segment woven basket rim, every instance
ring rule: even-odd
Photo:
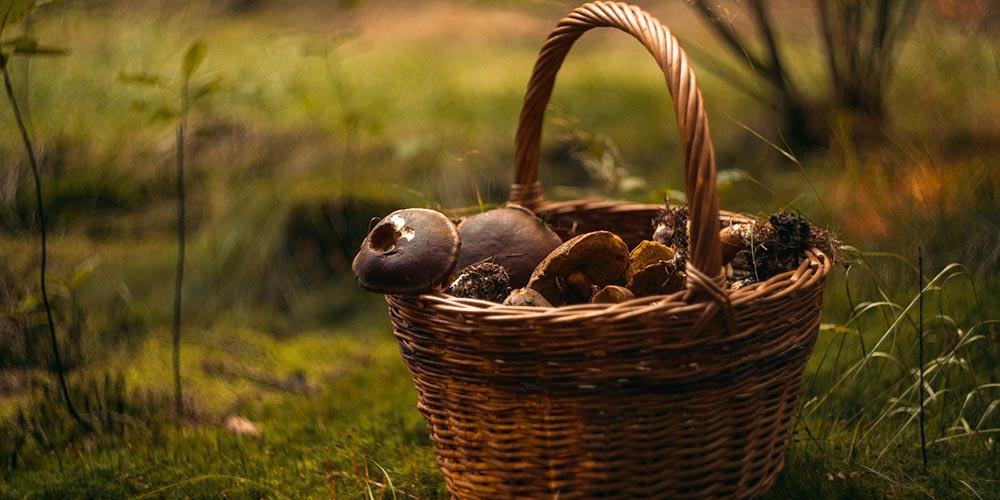
[[[618,304],[580,304],[548,307],[526,306],[511,306],[483,300],[457,297],[446,293],[441,289],[419,295],[423,299],[455,304],[483,310],[540,311],[556,311],[579,312],[601,310],[615,310],[635,306],[644,306],[659,302],[671,303],[676,302],[694,306],[700,302],[686,302],[681,299],[687,291],[682,290],[666,295],[656,295],[631,299]],[[828,255],[818,248],[813,247],[806,251],[806,257],[797,269],[784,272],[763,281],[750,284],[737,289],[726,289],[734,305],[758,298],[764,300],[772,299],[776,295],[756,293],[763,287],[771,291],[785,282],[798,283],[805,272],[803,266],[812,267],[814,263],[826,275],[832,267],[832,261]]]
[[[437,293],[414,296],[385,296],[404,358],[415,356],[428,371],[431,363],[449,377],[498,383],[574,385],[578,382],[601,387],[620,378],[635,381],[692,381],[708,379],[728,370],[736,370],[792,355],[816,337],[822,293],[832,262],[823,252],[813,249],[799,267],[752,286],[730,292],[725,304],[703,299],[687,302],[684,291],[669,295],[642,298],[619,304],[592,304],[543,308],[505,305]],[[788,322],[788,329],[764,331],[746,321],[762,310],[770,310],[771,317],[780,316],[777,322]],[[674,360],[701,360],[688,367],[688,361],[673,367]],[[605,367],[591,374],[592,363]],[[797,315],[804,303],[810,312]],[[639,369],[636,359],[650,363]]]
[[[477,315],[480,320],[501,323],[538,319],[553,321],[565,316],[571,320],[590,319],[604,316],[611,318],[624,319],[656,310],[674,310],[684,312],[706,306],[705,300],[685,300],[691,296],[685,289],[666,295],[658,295],[636,298],[618,304],[581,304],[553,307],[513,306],[477,299],[457,297],[444,292],[441,287],[432,292],[419,295],[417,299],[444,312]],[[797,268],[776,275],[764,281],[753,283],[737,289],[724,288],[732,307],[742,306],[752,301],[768,301],[777,300],[788,294],[823,282],[833,266],[833,260],[821,249],[812,247],[805,252],[805,257]],[[622,202],[583,199],[558,202],[547,202],[548,206],[570,206],[583,203],[613,206],[619,209],[634,210],[657,208],[662,206],[626,201]],[[720,224],[762,220],[751,215],[721,210],[719,214]],[[397,300],[406,300],[413,297],[396,296]]]

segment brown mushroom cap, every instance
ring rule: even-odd
[[[662,243],[654,241],[644,240],[631,251],[629,258],[629,264],[625,272],[626,280],[631,281],[633,276],[652,264],[658,263],[661,261],[673,261],[675,254],[674,249]]]
[[[627,288],[615,285],[608,285],[600,290],[591,297],[590,302],[596,304],[601,303],[608,304],[621,303],[635,298],[634,294]]]
[[[620,237],[608,231],[597,231],[577,236],[565,242],[555,249],[536,267],[529,280],[528,287],[538,291],[553,305],[563,305],[565,301],[560,286],[560,281],[565,283],[565,279],[576,272],[582,272],[593,286],[601,287],[617,282],[621,277],[628,262],[628,247]]]
[[[649,265],[640,271],[634,274],[628,282],[627,287],[637,297],[669,294],[685,288],[685,278],[683,272],[677,270],[675,263],[668,261],[661,261]]]
[[[512,287],[519,288],[526,285],[534,269],[551,251],[562,243],[561,238],[531,211],[521,206],[511,204],[504,207],[488,211],[462,220],[457,227],[462,243],[457,265],[460,269],[482,261],[491,260],[507,269]]]
[[[458,231],[453,223],[441,213],[429,209],[411,208],[393,212],[380,221],[368,234],[352,264],[352,270],[362,289],[374,292],[390,294],[416,294],[430,291],[447,278],[456,267],[460,246]]]

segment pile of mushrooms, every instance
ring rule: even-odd
[[[512,204],[453,222],[440,212],[416,208],[397,210],[384,218],[370,230],[351,266],[360,286],[367,291],[398,295],[427,293],[439,290],[450,295],[518,306],[547,307],[589,303],[620,303],[639,297],[670,294],[684,289],[688,236],[687,208],[666,206],[653,221],[652,238],[637,245],[630,251],[620,236],[608,231],[596,231],[577,235],[564,242],[548,225],[527,208]],[[721,229],[723,262],[730,270],[730,285],[737,288],[761,281],[798,265],[807,249],[830,241],[799,215],[782,211],[771,216],[768,221],[733,224]],[[737,276],[732,273],[733,266],[748,269]]]
[[[430,292],[442,287],[450,295],[500,302],[507,298],[511,289],[525,287],[537,264],[562,243],[561,238],[529,210],[518,205],[510,205],[462,219],[456,224],[439,212],[425,209],[406,209],[395,211],[384,218],[369,232],[352,264],[352,270],[362,288],[369,291],[388,294],[417,294]]]

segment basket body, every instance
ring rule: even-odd
[[[530,498],[535,499],[637,498],[690,499],[752,498],[767,490],[780,470],[796,406],[803,371],[818,332],[823,286],[830,264],[823,254],[813,254],[796,272],[740,290],[731,295],[735,332],[719,314],[694,336],[690,330],[705,310],[705,305],[685,303],[679,294],[661,302],[637,300],[622,307],[575,306],[553,309],[512,308],[438,295],[386,298],[401,354],[411,372],[449,493],[456,499]],[[597,229],[602,216],[611,220],[607,227],[621,228],[626,220],[649,220],[656,207],[628,204],[599,203],[599,211],[556,209],[554,217],[586,221]],[[802,285],[781,295],[769,291],[792,279]],[[644,237],[637,232],[622,235],[631,242]]]

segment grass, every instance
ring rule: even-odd
[[[427,478],[436,473],[421,418],[413,411],[415,396],[393,345],[371,333],[304,332],[293,342],[267,342],[268,334],[257,331],[232,331],[218,326],[212,334],[184,344],[187,397],[197,399],[195,411],[203,415],[219,415],[233,410],[259,424],[265,430],[261,438],[236,437],[222,430],[220,421],[207,417],[197,426],[178,432],[168,425],[154,425],[139,419],[129,419],[120,430],[84,439],[61,451],[61,460],[53,463],[45,450],[27,450],[17,476],[5,475],[0,495],[12,498],[200,498],[224,493],[239,498],[280,498],[329,497],[332,488],[347,498],[356,498],[370,486],[364,475],[367,468],[370,480],[385,483],[379,464],[399,488],[425,498],[437,493],[437,486]],[[129,358],[137,368],[123,374],[127,387],[150,386],[150,390],[169,392],[169,333],[163,330]],[[202,367],[215,358],[233,364],[244,364],[258,370],[278,369],[277,375],[291,372],[317,386],[307,395],[267,389],[246,380],[228,380],[205,375]],[[163,398],[163,410],[170,409],[169,398]]]
[[[101,431],[83,436],[62,413],[43,348],[25,356],[11,354],[39,328],[33,265],[33,214],[15,134],[0,134],[0,244],[0,498],[446,498],[408,374],[398,355],[381,297],[359,293],[347,268],[370,219],[401,206],[462,207],[503,201],[512,171],[514,121],[536,51],[549,27],[571,6],[568,2],[449,2],[407,6],[369,1],[356,8],[305,5],[236,14],[196,1],[169,8],[150,2],[51,6],[32,26],[40,39],[73,49],[71,57],[31,62],[29,106],[55,231],[50,242],[50,273],[61,344],[76,364],[69,378],[73,398]],[[827,289],[824,325],[805,378],[801,413],[783,472],[769,498],[998,498],[1000,402],[997,339],[1000,234],[994,145],[1000,101],[996,42],[935,21],[912,33],[889,101],[898,128],[880,148],[861,148],[846,140],[793,162],[740,125],[779,145],[767,108],[711,72],[711,64],[694,59],[711,115],[720,168],[733,174],[722,192],[722,207],[756,214],[796,207],[858,248],[879,250],[846,252]],[[560,75],[552,103],[559,114],[592,136],[610,137],[644,188],[625,194],[634,199],[658,202],[664,190],[681,186],[679,148],[661,77],[635,42],[605,32],[583,38]],[[180,431],[170,425],[169,329],[173,246],[171,81],[136,86],[122,80],[173,73],[185,47],[201,36],[210,54],[192,85],[213,87],[191,116],[189,243],[182,361],[188,421]],[[552,196],[609,195],[569,153],[578,145],[548,124],[541,177]],[[928,471],[922,471],[917,424],[917,314],[911,305],[919,288],[913,265],[917,244],[924,248],[926,276],[925,289]],[[694,57],[714,48],[685,5],[648,6],[671,25]],[[260,425],[262,437],[235,436],[224,429],[224,417],[236,414]],[[0,129],[14,131],[12,117],[0,112]],[[803,54],[797,73],[817,72]]]
[[[970,290],[971,272],[958,266],[949,266],[925,282],[926,320],[922,329],[929,354],[922,366],[918,363],[916,342],[919,296],[902,294],[876,286],[881,300],[856,303],[849,319],[842,325],[827,324],[822,331],[803,396],[805,401],[798,425],[806,432],[798,451],[813,459],[840,455],[838,466],[884,480],[892,494],[906,498],[950,498],[963,488],[992,495],[996,485],[995,444],[990,436],[1000,421],[995,413],[999,401],[991,359],[997,355],[996,341],[998,334],[995,321],[981,319],[982,308],[975,290]],[[921,472],[919,429],[919,368],[925,375],[927,448],[931,465],[927,472]],[[952,301],[954,295],[972,298],[973,304]],[[859,255],[858,266],[880,257]],[[965,451],[956,453],[958,445]]]

